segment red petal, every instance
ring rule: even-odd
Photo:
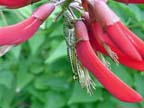
[[[83,41],[83,40],[77,42],[76,47],[77,54],[80,61],[87,69],[93,73],[93,74],[102,84],[109,92],[117,98],[121,100],[121,101],[130,102],[138,102],[142,101],[142,97],[135,91],[128,86],[123,82],[116,76],[106,67],[105,67],[97,57],[90,44],[88,40]],[[83,38],[88,37],[88,33],[85,32],[85,34],[78,36],[82,31],[81,30],[79,34],[77,30],[76,35],[76,37]],[[84,23],[81,21],[77,21],[75,24],[75,29],[78,29],[79,27],[78,25],[77,27],[77,22],[81,23]],[[83,29],[83,31],[87,31],[87,29]],[[83,25],[85,24],[81,24]]]
[[[55,5],[51,3],[47,4],[45,4],[41,6],[35,11],[31,17],[17,24],[12,25],[1,28],[0,29],[0,45],[13,45],[18,44],[27,40],[34,35],[34,33],[38,30],[39,26],[43,23],[41,22],[44,21],[50,14],[54,9]],[[40,12],[42,13],[37,13]],[[41,12],[42,11],[44,12]]]
[[[144,71],[144,60],[142,61],[138,61],[131,59],[125,55],[120,51],[115,46],[112,42],[112,40],[111,42],[109,38],[106,34],[105,37],[106,41],[105,39],[106,45],[107,43],[112,50],[113,51],[117,54],[118,58],[118,61],[122,64],[129,67],[130,68],[132,68],[136,70],[143,71]],[[92,47],[96,50],[101,52],[106,55],[109,56],[103,47],[103,46],[98,43],[94,35],[90,34],[89,36]]]
[[[144,59],[144,42],[137,36],[127,28],[124,24],[120,23],[119,24],[125,33],[127,37],[128,37],[131,42],[136,48],[142,56]]]
[[[144,0],[117,0],[115,1],[126,3],[126,4],[133,3],[141,3],[139,4],[144,3]]]
[[[0,5],[4,6],[8,8],[19,8],[27,5],[30,4],[40,1],[41,0],[0,0]]]
[[[142,57],[141,56],[137,50],[130,41],[126,35],[128,35],[124,32],[126,31],[122,29],[118,22],[114,24],[106,27],[106,31],[109,37],[113,42],[119,49],[120,50],[125,54],[133,59],[140,61],[142,61]]]
[[[96,56],[90,45],[88,41],[82,41],[78,43],[76,47],[77,51],[78,57],[82,64],[90,71],[94,74],[94,75],[102,84],[109,92],[117,98],[121,100],[121,101],[130,102],[138,102],[142,101],[142,97],[139,94],[129,87],[117,77],[107,68],[102,64]]]

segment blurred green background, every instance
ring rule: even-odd
[[[110,94],[102,87],[98,81],[96,81],[96,89],[91,97],[87,94],[85,89],[81,89],[77,81],[74,81],[72,77],[72,72],[66,50],[66,45],[64,40],[63,27],[63,19],[61,16],[55,23],[53,19],[57,16],[61,9],[57,8],[55,11],[41,27],[35,35],[28,41],[14,48],[4,56],[0,58],[0,108],[144,108],[144,102],[135,104],[121,102],[115,98]],[[144,5],[126,5],[109,0],[108,5],[114,10],[124,23],[132,30],[141,38],[144,39]],[[121,65],[117,65],[108,58],[108,59],[111,64],[111,70],[117,74],[122,80],[135,89],[144,97],[144,74],[128,68]],[[19,9],[13,10],[5,9],[1,9],[4,14],[0,16],[0,27],[5,26],[7,22],[9,25],[14,24],[21,21],[30,16],[31,12],[35,9],[40,5],[47,0]],[[5,19],[6,21],[2,20]]]

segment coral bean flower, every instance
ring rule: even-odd
[[[135,91],[127,85],[116,76],[106,67],[105,66],[98,58],[95,54],[95,53],[92,48],[89,42],[88,33],[87,34],[87,29],[82,21],[76,21],[74,25],[75,25],[75,29],[76,39],[79,41],[76,44],[76,50],[78,58],[82,64],[84,66],[95,76],[108,91],[114,96],[118,99],[125,102],[129,102],[133,103],[136,102],[140,102],[142,101],[142,97]]]
[[[0,28],[0,45],[7,45],[14,44],[18,44],[25,41],[31,37],[38,29],[39,27],[42,23],[53,11],[55,7],[55,4],[51,3],[47,3],[49,4],[45,4],[41,6],[27,19],[17,24],[12,25]],[[17,32],[18,31],[20,32]]]
[[[122,22],[121,22],[116,14],[109,8],[105,2],[98,0],[99,1],[92,0],[88,0],[89,11],[90,17],[92,21],[97,20],[101,25],[104,30],[108,35],[111,40],[115,45],[118,49],[126,55],[135,60],[142,61],[142,57],[138,50],[132,42],[128,37],[127,35],[128,35],[126,31],[128,29],[123,29],[123,27],[121,25]]]
[[[144,3],[144,0],[117,0],[115,1],[122,2],[127,4],[132,3],[136,3],[134,4],[138,3],[139,4]]]
[[[8,8],[18,8],[23,7],[30,4],[40,1],[41,0],[0,0],[0,5],[3,6],[7,7]]]
[[[86,12],[82,14],[82,18],[83,18],[89,32],[89,36],[90,42],[94,50],[97,52],[97,51],[102,53],[106,55],[111,57],[112,59],[116,59],[112,56],[114,56],[113,53],[115,53],[118,58],[116,58],[118,62],[130,68],[141,71],[144,71],[144,60],[142,61],[140,61],[134,60],[130,58],[119,50],[114,44],[106,33],[104,33],[102,28],[99,23],[95,21],[91,26],[91,24],[89,16],[87,12]],[[135,45],[139,45],[135,47],[140,50],[138,51],[142,50],[141,51],[142,56],[144,53],[142,52],[144,45],[143,41],[139,39],[136,35],[126,28],[126,26],[122,25],[120,25],[124,27],[123,28],[127,29],[127,34],[131,34],[127,36],[129,36],[132,40],[132,41],[134,44]],[[111,52],[109,52],[105,49],[104,44],[109,46],[111,48]]]
[[[55,8],[55,4],[53,3],[46,3],[48,4],[44,4],[38,8],[38,9],[34,11],[32,15],[27,19],[17,24],[12,25],[0,28],[0,46],[15,45],[19,44],[27,40],[32,37],[39,28],[41,24],[42,24],[53,11]],[[2,48],[3,53],[4,52]],[[2,53],[1,55],[3,55]]]
[[[105,41],[109,46],[113,52],[115,52],[118,58],[119,63],[120,63],[130,68],[141,71],[144,71],[144,60],[142,61],[140,61],[134,60],[130,58],[125,55],[120,51],[119,50],[119,49],[114,46],[114,45],[110,40],[109,38],[108,40],[108,36],[107,39]],[[106,55],[111,57],[109,53],[108,55],[108,53],[104,47],[99,43],[93,34],[93,33],[90,32],[89,34],[90,42],[93,48],[96,52],[98,51]],[[108,35],[104,35],[106,36]]]

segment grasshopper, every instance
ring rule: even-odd
[[[82,88],[86,88],[88,93],[91,94],[92,94],[92,88],[95,89],[95,83],[91,79],[89,75],[89,73],[86,68],[83,67],[79,61],[77,57],[76,50],[76,45],[77,39],[76,41],[75,36],[73,22],[75,19],[74,14],[73,16],[69,10],[66,10],[64,14],[64,29],[65,39],[67,46],[67,51],[70,62],[72,69],[74,75],[73,76],[74,80],[79,80],[79,82],[82,87]]]
[[[69,15],[72,15],[68,13],[70,12],[65,12],[64,15],[64,30],[65,38],[67,46],[67,51],[70,62],[74,76],[73,77],[75,80],[78,79],[77,68],[77,61],[76,63],[77,60],[75,47],[75,43],[76,41],[74,35],[74,29],[73,25],[71,21],[73,20],[69,18],[71,18],[73,17]]]

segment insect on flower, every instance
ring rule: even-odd
[[[50,15],[55,9],[58,4],[59,6],[62,2],[61,9],[62,9],[60,13],[56,19],[61,15],[63,15],[64,23],[64,32],[65,36],[64,36],[67,46],[67,51],[69,58],[70,63],[75,80],[78,80],[82,88],[86,88],[88,93],[92,94],[94,88],[95,90],[95,83],[90,76],[92,75],[102,84],[105,89],[115,97],[120,100],[126,102],[131,103],[142,102],[142,96],[137,92],[126,84],[109,69],[109,64],[104,58],[103,54],[112,58],[116,63],[120,63],[128,67],[139,70],[144,70],[144,42],[139,38],[132,32],[121,22],[119,17],[114,13],[108,5],[106,0],[51,0],[51,2],[42,5],[33,12],[31,16],[23,21],[19,22],[19,23],[0,28],[0,56],[4,55],[8,51],[14,46],[18,45],[26,41],[32,37],[36,33],[40,26]],[[11,9],[23,7],[30,4],[40,1],[41,0],[15,0],[11,1],[5,0],[0,0],[0,5]],[[143,3],[143,0],[116,0],[124,3]]]
[[[95,89],[95,84],[91,78],[87,69],[81,65],[77,57],[77,55],[75,45],[77,41],[75,37],[74,29],[72,21],[74,21],[75,20],[71,14],[70,11],[67,10],[64,14],[65,21],[64,24],[65,39],[67,44],[67,48],[68,46],[67,50],[71,65],[74,76],[74,79],[78,79],[80,84],[82,88],[86,88],[88,93],[91,94],[92,94],[93,90],[92,92],[92,89]]]

